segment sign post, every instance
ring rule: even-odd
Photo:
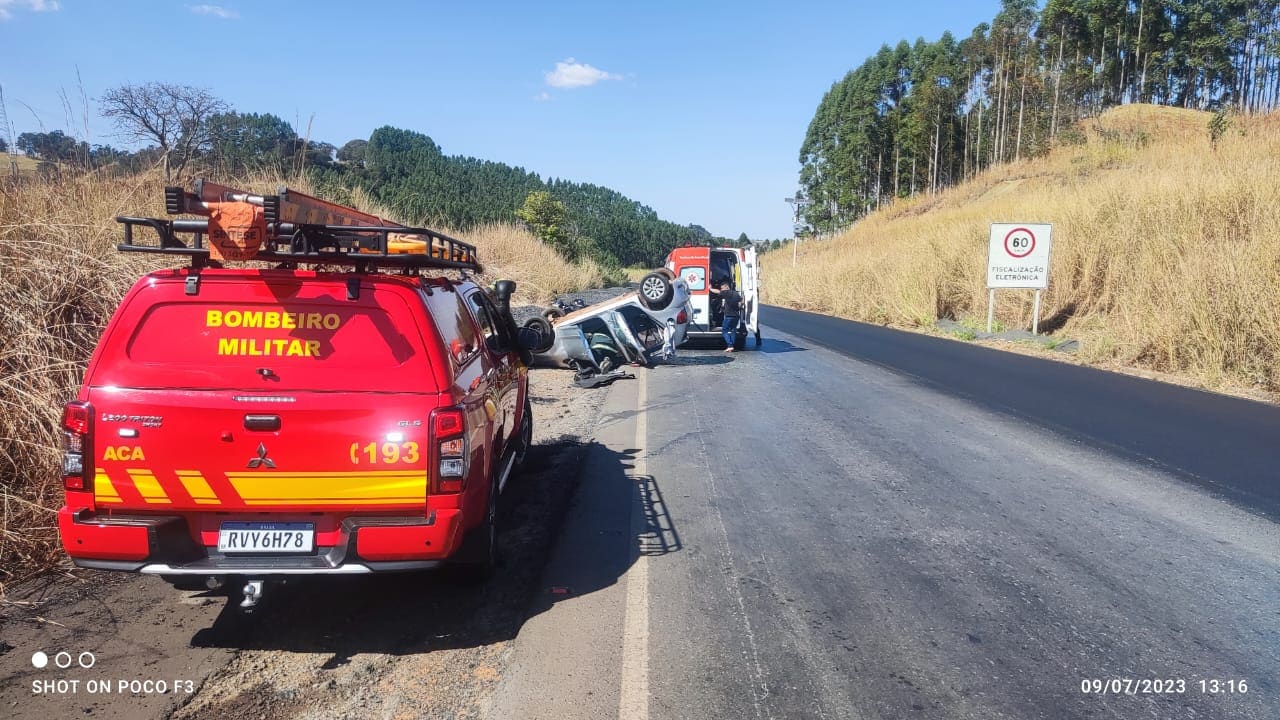
[[[793,241],[793,267],[796,267],[796,260],[799,237],[798,231],[794,229],[799,223],[800,214],[803,207],[809,205],[812,201],[803,197],[799,193],[794,197],[785,198],[784,201],[793,206],[793,232],[797,234]]]
[[[987,277],[987,286],[989,290],[987,326],[988,334],[993,329],[995,290],[1000,288],[1035,289],[1032,333],[1037,334],[1042,291],[1047,287],[1052,225],[1048,224],[1022,223],[992,223],[990,229]]]
[[[991,288],[989,291],[988,305],[987,322],[987,333],[991,333],[993,324],[994,314],[995,288]]]

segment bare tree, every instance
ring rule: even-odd
[[[148,83],[141,85],[126,84],[109,90],[101,97],[102,115],[111,119],[124,136],[143,142],[154,142],[160,147],[167,180],[175,174],[180,174],[196,152],[208,146],[211,140],[207,120],[210,116],[230,109],[226,103],[201,88],[163,83]]]

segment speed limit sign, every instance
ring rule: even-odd
[[[1025,223],[992,223],[989,244],[987,288],[1020,288],[1043,289],[1047,287],[1052,225],[1047,224]]]
[[[1004,239],[1004,250],[1012,257],[1018,259],[1025,258],[1035,250],[1036,240],[1034,232],[1024,227],[1018,227],[1008,232]]]

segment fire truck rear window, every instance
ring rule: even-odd
[[[418,329],[400,298],[383,296],[378,306],[368,303],[334,303],[329,299],[278,304],[237,304],[194,302],[159,303],[147,309],[129,338],[126,350],[129,360],[139,364],[163,365],[168,373],[179,373],[188,366],[204,377],[211,368],[313,369],[320,374],[349,373],[358,378],[404,368],[423,368],[427,362]]]

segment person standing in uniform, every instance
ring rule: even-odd
[[[730,281],[724,279],[718,289],[712,287],[711,292],[721,298],[723,315],[722,332],[726,345],[725,352],[734,352],[735,337],[741,317],[742,307],[742,296],[735,291]]]

